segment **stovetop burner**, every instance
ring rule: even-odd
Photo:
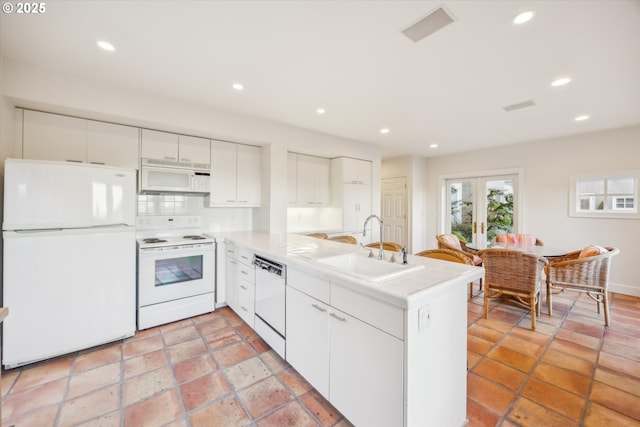
[[[143,239],[144,244],[145,243],[162,243],[167,242],[167,240],[159,238],[147,238]]]
[[[207,239],[203,236],[199,235],[187,235],[183,236],[184,239],[193,240],[202,240]]]

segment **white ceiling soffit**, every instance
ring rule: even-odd
[[[454,22],[453,17],[441,6],[436,9],[402,31],[408,38],[415,42],[417,42],[425,38],[448,25]]]

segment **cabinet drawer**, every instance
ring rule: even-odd
[[[327,304],[330,302],[330,284],[328,280],[324,280],[311,275],[307,274],[295,269],[289,268],[287,275],[287,285],[292,287]]]
[[[255,288],[253,284],[241,279],[238,285],[238,301],[239,311],[237,314],[250,326],[254,329],[254,320]]]
[[[254,255],[253,251],[252,251],[247,248],[243,247],[239,247],[238,250],[238,259],[242,264],[253,266],[253,261]]]
[[[347,313],[358,319],[390,334],[404,341],[404,310],[398,307],[383,302],[371,297],[350,290],[339,285],[331,284],[330,292],[331,298],[330,304],[331,306]]]

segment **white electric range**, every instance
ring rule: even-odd
[[[136,221],[138,254],[137,271],[137,329],[145,329],[155,326],[214,311],[215,306],[216,248],[215,238],[201,234],[201,218],[197,216],[139,216]]]

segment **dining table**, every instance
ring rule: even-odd
[[[491,248],[516,250],[534,254],[546,258],[551,258],[565,255],[569,252],[565,249],[548,246],[524,245],[504,245],[493,242],[481,242],[479,243],[466,243],[466,248],[471,250],[478,251],[485,249]]]

